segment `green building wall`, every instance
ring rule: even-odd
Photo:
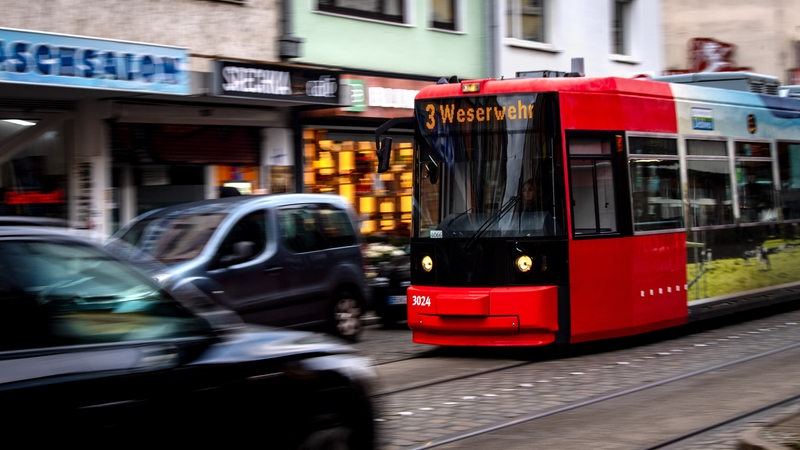
[[[400,25],[333,15],[314,11],[316,1],[295,2],[292,20],[295,35],[303,40],[300,49],[301,57],[292,60],[293,63],[315,64],[412,75],[435,76],[457,76],[462,79],[487,77],[487,28],[485,24],[486,10],[484,3],[472,0],[460,3],[466,9],[458,14],[463,19],[457,32],[434,30],[428,27],[429,1],[416,0],[413,10],[413,24]]]

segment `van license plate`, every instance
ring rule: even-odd
[[[406,304],[407,303],[407,299],[406,295],[396,295],[392,296],[388,296],[387,300],[387,304],[392,305],[402,304]]]

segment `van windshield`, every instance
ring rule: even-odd
[[[163,263],[169,264],[191,260],[199,255],[214,232],[227,214],[221,213],[211,213],[209,214],[181,214],[149,219],[140,221],[124,232],[119,238],[125,242],[129,243]]]

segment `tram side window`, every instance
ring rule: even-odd
[[[779,169],[782,200],[783,220],[795,220],[800,219],[800,143],[794,143],[778,142],[778,153]]]
[[[733,224],[732,192],[730,186],[730,174],[725,141],[699,140],[686,140],[687,154],[688,192],[690,227],[700,227]]]
[[[773,181],[769,142],[735,142],[736,162],[736,176],[740,214],[742,223],[753,222],[766,222],[777,221],[777,211],[775,207],[775,186]]]
[[[629,142],[629,171],[633,201],[634,231],[644,231],[683,228],[683,214],[677,145],[677,139],[648,137],[630,137]]]
[[[572,206],[574,233],[578,235],[585,234],[617,233],[616,198],[612,165],[612,142],[610,138],[602,137],[571,137],[568,142],[570,157],[570,172],[572,199]]]

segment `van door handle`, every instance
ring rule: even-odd
[[[279,272],[283,270],[283,267],[272,267],[264,269],[263,268],[263,272],[268,273],[275,273]]]

